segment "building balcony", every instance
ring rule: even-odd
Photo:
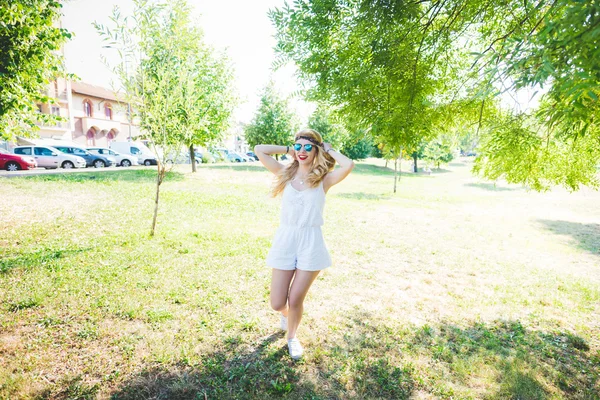
[[[82,125],[82,129],[84,133],[89,131],[90,129],[94,128],[95,131],[110,131],[114,129],[115,131],[120,132],[122,129],[121,122],[119,121],[89,117],[81,117]]]
[[[57,122],[53,123],[37,122],[36,125],[42,129],[49,130],[65,131],[70,129],[70,125],[69,122]]]
[[[59,103],[68,103],[68,94],[66,90],[56,92],[53,88],[46,93],[47,96],[52,98],[56,100]]]

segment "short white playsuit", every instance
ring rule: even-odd
[[[266,263],[269,267],[282,270],[292,270],[296,269],[310,271],[323,270],[331,265],[331,259],[323,238],[321,227],[323,223],[323,213],[325,202],[325,194],[322,180],[317,187],[299,191],[292,186],[290,181],[283,190],[280,222],[280,226],[277,230],[273,240],[272,246],[267,256]]]

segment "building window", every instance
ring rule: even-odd
[[[110,104],[106,104],[105,107],[105,115],[106,119],[108,119],[112,120],[113,118],[112,107]]]
[[[52,106],[51,111],[53,115],[60,116],[60,107],[56,106]]]
[[[83,103],[83,107],[84,115],[87,117],[92,117],[93,115],[93,107],[91,101],[87,100],[86,99]]]

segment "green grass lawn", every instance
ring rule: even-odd
[[[278,330],[278,315],[269,308],[270,270],[263,264],[279,219],[279,200],[268,197],[272,176],[258,165],[203,165],[195,175],[181,165],[163,185],[156,237],[148,237],[154,202],[154,170],[144,169],[0,179],[0,399],[163,399],[284,398],[303,399],[371,398],[600,399],[600,193],[587,189],[573,194],[560,190],[535,194],[517,186],[482,182],[470,175],[470,161],[458,160],[431,175],[402,174],[397,193],[393,195],[393,172],[376,159],[358,163],[350,177],[329,191],[323,231],[335,264],[320,275],[306,299],[305,316],[298,335],[306,349],[303,361],[290,361],[284,336]]]

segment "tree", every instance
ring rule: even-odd
[[[288,110],[287,101],[281,98],[275,90],[273,82],[269,82],[264,89],[261,98],[259,107],[252,121],[245,128],[246,140],[251,147],[261,144],[288,145],[293,139],[293,133],[296,128],[294,120],[294,114]]]
[[[344,154],[353,160],[361,160],[371,156],[375,148],[372,137],[363,130],[358,129],[353,132],[345,142],[341,149],[342,153]]]
[[[458,15],[469,10],[447,7],[435,1],[431,5],[424,2],[393,2],[377,0],[348,1],[336,0],[297,0],[292,8],[287,5],[271,12],[271,18],[277,30],[276,37],[278,41],[276,48],[281,63],[288,60],[294,61],[299,69],[299,76],[307,86],[307,99],[325,101],[336,106],[345,117],[361,124],[365,132],[369,132],[377,142],[385,145],[386,153],[398,158],[410,148],[414,147],[422,140],[430,139],[436,132],[433,128],[444,104],[453,101],[452,97],[445,94],[458,86],[459,71],[466,66],[466,57],[462,56],[455,38],[462,27],[463,17],[458,20],[462,23],[452,27]],[[434,29],[446,25],[445,29]]]
[[[476,171],[490,179],[503,177],[512,182],[525,184],[537,190],[547,190],[553,185],[560,185],[575,191],[582,185],[599,186],[597,167],[600,162],[600,105],[598,101],[600,94],[600,70],[597,63],[600,58],[600,9],[595,1],[554,0],[535,3],[524,3],[528,7],[520,7],[514,17],[492,20],[488,25],[489,32],[483,32],[487,42],[478,53],[478,70],[485,73],[489,90],[494,93],[493,87],[500,87],[502,91],[512,91],[523,88],[546,89],[538,109],[524,113],[504,113],[503,118],[484,121],[488,128],[483,130],[482,144],[479,148],[484,152],[476,160]]]
[[[441,140],[436,139],[429,143],[428,143],[423,152],[425,159],[429,160],[435,164],[439,171],[441,163],[448,163],[453,160],[454,156],[453,155],[452,149],[449,144],[445,143]]]
[[[310,128],[315,130],[321,134],[324,141],[330,143],[335,148],[341,148],[347,139],[348,135],[348,131],[344,126],[339,117],[335,113],[333,109],[324,103],[319,103],[317,107],[310,117],[308,123]]]
[[[41,103],[52,103],[53,99],[46,95],[49,82],[61,76],[65,76],[62,57],[59,51],[62,45],[71,37],[71,33],[54,25],[60,17],[61,2],[53,0],[20,0],[14,1],[0,0],[0,9],[0,139],[10,141],[14,140],[16,134],[27,135],[38,129],[36,122],[51,123],[58,122],[59,118],[53,115],[39,113],[36,104]]]
[[[508,146],[515,135],[496,136],[491,129],[498,121],[485,111],[501,92],[512,94],[520,88],[543,88],[547,90],[540,107],[530,114],[536,118],[537,135],[545,146],[530,147],[511,153],[515,162],[509,163],[489,152],[476,160],[477,170],[485,176],[509,175],[514,179],[525,176],[514,169],[524,161],[535,161],[539,167],[528,169],[538,182],[563,185],[575,190],[581,184],[598,186],[597,167],[600,156],[600,130],[598,123],[600,88],[600,72],[597,61],[600,57],[600,10],[596,2],[561,0],[541,0],[534,2],[511,0],[500,2],[489,0],[441,0],[406,2],[383,0],[298,0],[270,13],[277,30],[277,50],[282,62],[292,59],[297,65],[309,99],[325,100],[341,109],[347,115],[359,118],[379,142],[385,144],[388,153],[396,155],[413,150],[423,140],[429,141],[444,131],[438,119],[472,123],[473,111],[479,109],[477,135],[490,133],[494,137],[480,142]],[[510,125],[516,129],[515,134],[525,134],[532,125],[530,119],[514,113]],[[559,170],[540,163],[553,161],[543,153],[551,152],[561,158],[576,157]],[[448,113],[458,101],[461,105],[458,113]],[[529,121],[527,126],[517,127],[513,121]],[[536,158],[531,158],[531,151],[537,151]]]
[[[421,159],[425,158],[425,149],[427,144],[425,141],[421,141],[418,145],[413,148],[411,153],[410,154],[410,158],[412,158],[413,162],[413,172],[416,173],[418,172],[418,160]]]
[[[218,130],[229,111],[228,102],[218,98],[226,91],[227,74],[220,70],[214,71],[213,67],[222,68],[221,60],[214,61],[202,43],[200,32],[192,26],[189,16],[190,10],[185,0],[173,0],[166,3],[153,2],[146,0],[134,0],[135,7],[133,16],[123,17],[118,8],[114,9],[111,19],[114,26],[110,28],[96,23],[96,28],[108,43],[118,49],[121,56],[121,63],[113,68],[120,78],[126,98],[131,104],[140,121],[141,130],[151,142],[158,159],[155,204],[151,235],[155,233],[161,187],[167,172],[166,157],[180,149],[183,144],[193,144],[210,140],[219,134]],[[206,81],[217,76],[219,80],[214,87],[205,87]],[[127,74],[126,63],[132,61],[135,67],[132,75]],[[212,114],[209,105],[223,108]]]
[[[180,125],[188,128],[183,132],[181,140],[189,150],[189,156],[192,161],[192,171],[196,173],[196,161],[194,145],[206,146],[220,138],[230,125],[232,112],[237,100],[233,95],[233,71],[226,56],[217,56],[212,49],[203,43],[202,33],[197,29],[189,27],[191,51],[184,52],[181,56],[187,58],[186,64],[191,67],[187,71],[187,78],[182,82],[183,90],[179,107]],[[181,17],[182,21],[188,18],[188,11]]]

